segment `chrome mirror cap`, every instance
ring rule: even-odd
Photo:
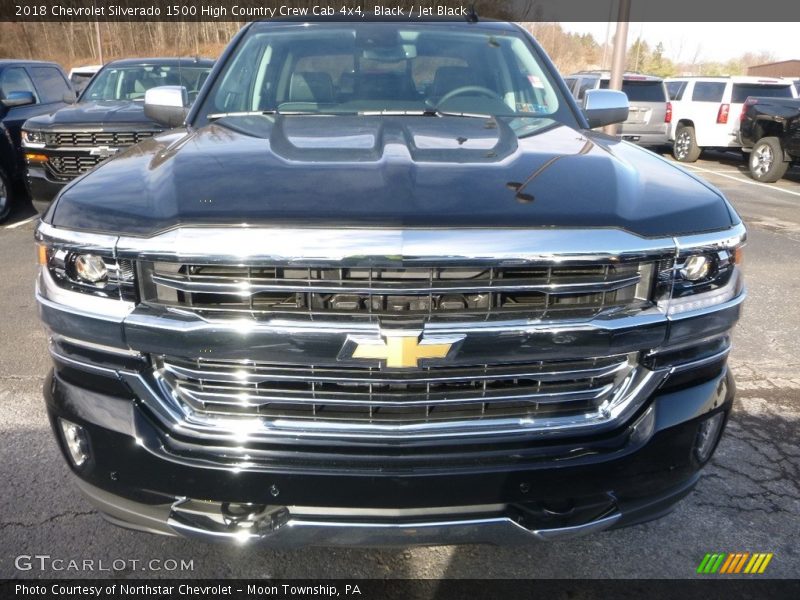
[[[182,125],[188,112],[188,93],[186,88],[182,86],[160,86],[149,89],[145,93],[144,113],[147,117],[156,122],[169,127],[178,127]]]
[[[603,89],[587,90],[584,99],[583,111],[589,123],[590,128],[595,128],[611,124],[624,122],[628,118],[629,110],[629,102],[626,94],[622,91]]]

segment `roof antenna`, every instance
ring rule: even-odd
[[[474,23],[478,22],[479,18],[474,4],[470,5],[469,11],[466,17],[467,22]]]

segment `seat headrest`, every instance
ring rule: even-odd
[[[289,88],[289,102],[334,103],[334,94],[332,78],[329,73],[323,72],[309,71],[307,72],[297,72],[292,75]]]

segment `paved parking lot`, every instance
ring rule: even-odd
[[[800,172],[796,169],[776,185],[752,182],[739,155],[714,154],[686,168],[722,188],[743,216],[751,232],[745,262],[750,297],[736,335],[732,362],[740,389],[729,431],[695,492],[665,519],[624,530],[598,534],[575,541],[510,548],[475,546],[379,550],[361,549],[310,549],[281,552],[223,547],[126,531],[108,525],[78,496],[49,433],[39,389],[48,367],[45,340],[36,318],[33,296],[34,257],[30,208],[21,210],[0,231],[0,430],[2,437],[0,468],[0,577],[109,576],[110,572],[17,571],[14,566],[15,556],[43,554],[68,560],[103,559],[107,567],[114,558],[193,560],[193,571],[144,573],[125,569],[119,576],[254,577],[538,577],[690,577],[705,552],[761,551],[775,553],[766,575],[776,577],[796,577],[800,566],[800,492],[798,488],[800,404],[800,318],[796,297],[800,286]]]

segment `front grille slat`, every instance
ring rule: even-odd
[[[86,132],[46,132],[44,135],[46,147],[65,148],[88,148],[100,146],[107,146],[119,148],[133,145],[151,137],[159,132],[150,130],[142,131],[108,131]]]
[[[341,368],[306,368],[302,367],[257,365],[203,361],[200,367],[196,361],[182,361],[172,358],[164,364],[164,369],[177,377],[201,379],[207,377],[219,382],[244,383],[253,384],[268,381],[307,381],[312,374],[314,382],[333,383],[369,383],[378,384],[401,383],[413,384],[426,383],[443,383],[462,380],[466,377],[472,380],[482,380],[535,379],[539,381],[558,381],[570,377],[578,379],[608,377],[625,369],[625,363],[610,359],[599,365],[593,363],[589,366],[579,363],[564,363],[562,370],[545,363],[533,365],[484,366],[477,370],[473,367],[461,368],[454,367],[434,369],[422,373],[415,371],[409,373],[399,372],[390,376],[383,372],[355,368],[349,371]]]

